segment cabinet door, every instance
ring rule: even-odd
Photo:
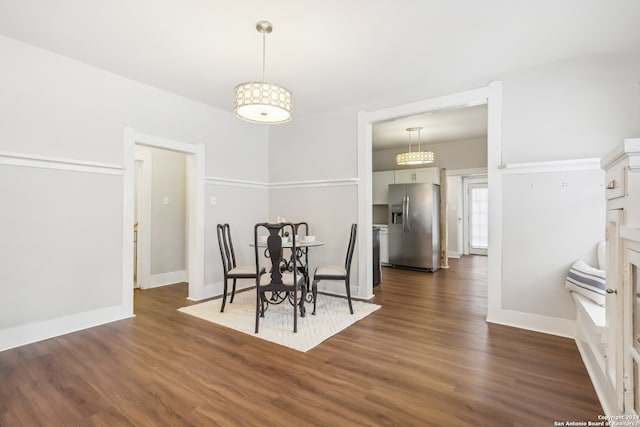
[[[415,175],[414,174],[414,170],[412,169],[407,169],[403,170],[396,170],[395,173],[395,184],[409,183],[413,183]]]
[[[428,168],[422,168],[414,170],[415,182],[418,183],[427,183],[440,184],[440,175],[438,167],[430,167]]]
[[[381,230],[380,239],[380,259],[382,264],[387,265],[389,264],[389,256],[388,237],[387,230]]]
[[[372,172],[372,204],[377,205],[381,205],[388,204],[388,185],[394,183],[394,171],[383,171],[379,172]]]
[[[640,414],[640,295],[640,247],[629,248],[628,242],[625,242],[624,258],[625,262],[623,287],[624,287],[624,344],[624,414]]]
[[[607,332],[605,352],[607,376],[616,392],[616,399],[619,412],[623,411],[624,390],[623,383],[623,310],[623,295],[621,271],[623,267],[622,256],[622,241],[620,237],[620,226],[623,222],[624,211],[620,209],[611,209],[607,211],[606,240],[607,264],[606,269],[607,273],[606,282],[607,290],[605,308],[606,306],[606,328]]]

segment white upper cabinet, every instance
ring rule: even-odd
[[[440,177],[439,174],[439,167],[430,167],[428,168],[409,169],[399,170],[395,170],[395,183],[430,183],[439,184]]]
[[[381,171],[372,173],[372,205],[383,205],[388,204],[388,185],[392,184],[411,183],[430,183],[439,184],[440,178],[439,167],[428,167],[430,168],[407,169],[391,171]]]
[[[379,172],[372,172],[372,204],[377,205],[381,205],[388,204],[388,185],[394,183],[394,171],[383,171]]]

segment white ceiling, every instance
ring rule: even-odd
[[[255,28],[256,21],[264,19],[273,22],[274,30],[267,38],[267,80],[288,87],[294,94],[294,116],[357,106],[367,108],[399,104],[484,85],[502,73],[571,57],[596,54],[640,54],[640,0],[484,0],[480,1],[446,0],[235,0],[0,0],[0,33],[110,71],[231,112],[233,87],[239,82],[261,79],[262,38]]]

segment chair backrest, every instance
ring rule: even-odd
[[[357,224],[353,223],[351,226],[350,238],[346,256],[345,263],[345,268],[347,272],[347,277],[350,273],[350,271],[354,250],[356,241],[357,229]]]
[[[268,271],[270,275],[272,284],[282,284],[282,274],[284,270],[289,270],[289,259],[285,259],[282,238],[287,231],[292,242],[291,252],[296,254],[296,226],[292,223],[257,223],[254,228],[254,241],[257,281],[257,285],[260,286],[260,255],[263,251],[266,255],[271,267]],[[266,251],[259,247],[259,234],[264,231],[268,232]],[[297,275],[297,269],[293,267],[294,283],[296,283]]]
[[[228,223],[223,224],[217,224],[217,234],[221,256],[223,264],[224,271],[227,272],[232,269],[236,267],[236,260],[231,237],[230,227]]]
[[[308,223],[304,222],[300,222],[298,223],[294,223],[295,233],[298,236],[307,236],[309,233],[309,228]]]

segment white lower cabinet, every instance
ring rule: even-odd
[[[601,165],[605,172],[605,184],[607,204],[607,222],[606,226],[607,254],[606,280],[607,292],[605,307],[606,323],[603,334],[606,338],[604,355],[606,360],[604,371],[596,372],[594,366],[588,369],[601,401],[603,408],[608,415],[624,414],[629,417],[624,420],[634,422],[628,425],[640,426],[640,226],[640,138],[625,140],[623,144],[602,158]],[[598,377],[606,379],[601,382],[597,381]]]
[[[389,265],[389,257],[388,234],[388,227],[381,227],[380,240],[380,260],[383,265]]]

